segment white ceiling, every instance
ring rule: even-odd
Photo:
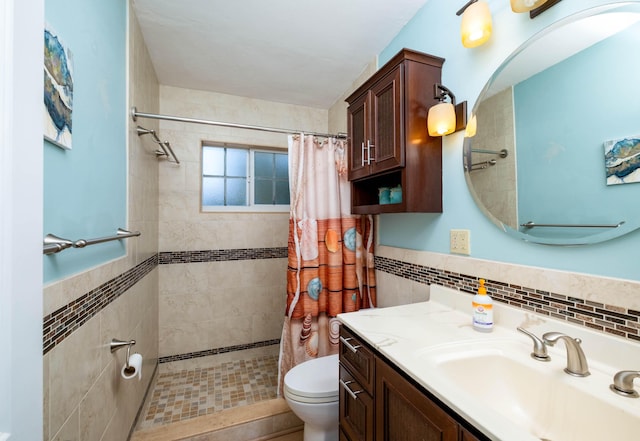
[[[350,86],[366,67],[428,0],[133,0],[133,6],[160,83],[165,85],[216,92],[325,109],[329,108]]]

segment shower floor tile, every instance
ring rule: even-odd
[[[148,405],[138,424],[137,430],[149,428],[210,414],[223,410],[256,403],[260,401],[276,398],[278,374],[278,355],[263,355],[252,358],[219,363],[209,367],[160,373],[148,400]]]

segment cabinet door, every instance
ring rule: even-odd
[[[340,377],[339,418],[340,430],[349,441],[373,441],[374,417],[374,405],[373,400],[361,384],[340,364]]]
[[[480,441],[480,439],[464,428],[460,426],[460,441]]]
[[[383,361],[376,358],[376,387],[375,391],[376,423],[375,440],[380,441],[418,440],[431,441],[458,441],[458,423],[435,403]]]
[[[373,393],[374,379],[374,371],[375,365],[373,352],[352,332],[344,326],[340,326],[339,354],[340,361],[354,377],[357,382],[361,385],[371,394]]]
[[[353,180],[369,175],[369,162],[367,159],[367,145],[372,142],[368,133],[369,127],[367,103],[368,93],[365,93],[348,107],[348,131],[350,136],[348,149],[349,153],[348,161],[349,172],[348,179]]]
[[[373,138],[373,161],[371,167],[371,173],[377,173],[404,166],[403,125],[403,97],[402,88],[404,66],[401,64],[378,82],[371,90],[371,114]]]

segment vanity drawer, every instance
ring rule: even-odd
[[[341,440],[356,441],[373,441],[374,419],[374,412],[375,408],[373,398],[355,378],[350,373],[344,366],[340,365],[339,406],[339,422],[341,434]]]
[[[374,372],[375,366],[373,353],[365,344],[362,340],[345,327],[341,325],[340,334],[339,355],[340,363],[348,369],[358,383],[370,394],[372,394],[374,381]]]

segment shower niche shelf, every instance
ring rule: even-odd
[[[445,59],[407,49],[403,49],[346,99],[349,105],[347,115],[349,147],[349,178],[351,182],[351,211],[355,214],[371,214],[401,212],[442,212],[442,139],[428,137],[426,122],[428,109],[439,102],[433,96],[432,84],[440,82],[442,65]],[[399,185],[402,189],[402,200],[398,203],[380,204],[379,189],[386,187],[393,188]]]

